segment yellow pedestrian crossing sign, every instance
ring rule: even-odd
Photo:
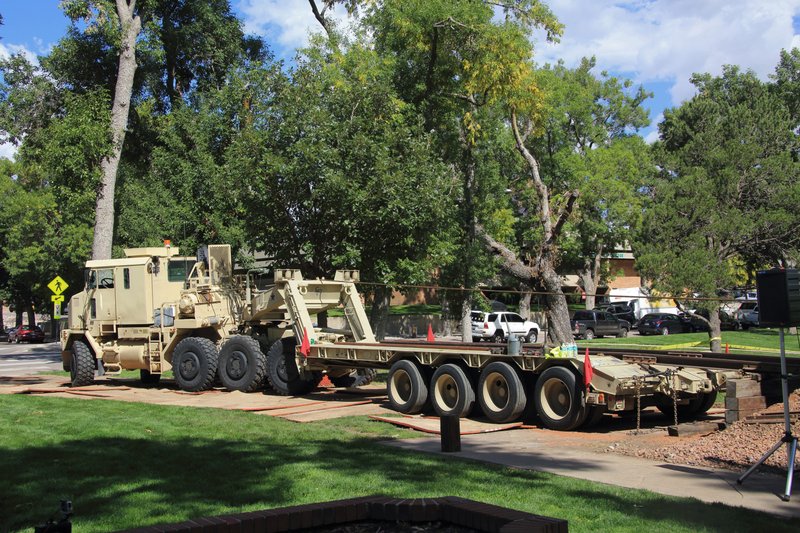
[[[57,275],[47,286],[55,295],[61,295],[69,286],[61,277]]]

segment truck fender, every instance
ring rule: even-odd
[[[64,371],[70,371],[70,363],[72,356],[72,346],[76,340],[85,341],[92,351],[95,359],[100,359],[102,356],[102,349],[100,345],[92,335],[87,332],[83,332],[76,334],[71,334],[68,339],[65,346],[61,351],[62,367]]]

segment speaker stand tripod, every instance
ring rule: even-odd
[[[742,484],[749,475],[751,474],[782,446],[786,443],[787,449],[787,476],[784,494],[780,496],[783,501],[790,501],[798,441],[798,437],[793,435],[791,426],[788,387],[788,379],[784,339],[784,328],[780,327],[780,352],[782,392],[784,416],[785,430],[784,436],[753,465],[737,479],[737,484]]]

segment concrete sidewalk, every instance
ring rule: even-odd
[[[800,517],[800,486],[795,483],[791,502],[785,502],[779,499],[785,488],[786,476],[755,472],[740,486],[735,482],[741,473],[722,470],[658,462],[608,453],[603,454],[575,449],[555,448],[544,433],[526,430],[512,430],[502,432],[462,436],[462,452],[448,455],[555,474],[636,489],[644,489],[671,496],[692,497],[708,503],[721,503],[788,517]],[[439,436],[430,438],[391,441],[384,444],[405,449],[436,453],[442,453]],[[784,447],[775,453],[786,453]]]

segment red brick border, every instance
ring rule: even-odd
[[[175,524],[146,527],[126,530],[127,533],[155,533],[170,532],[193,533],[284,533],[363,521],[412,522],[443,522],[461,526],[488,533],[568,533],[568,521],[533,514],[452,496],[437,498],[401,499],[378,496],[372,496],[229,515],[201,518]]]

